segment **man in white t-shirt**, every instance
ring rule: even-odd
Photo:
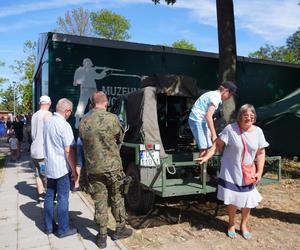
[[[46,178],[43,172],[45,164],[44,161],[44,141],[43,136],[44,124],[48,121],[52,114],[49,110],[51,104],[51,100],[49,96],[44,95],[40,97],[40,108],[37,112],[33,114],[31,122],[31,131],[32,143],[30,148],[32,160],[34,164],[35,168],[35,173],[36,181],[38,196],[38,201],[40,202],[44,200],[45,192]]]
[[[236,94],[237,88],[233,82],[229,81],[224,81],[217,90],[207,92],[200,96],[194,104],[189,117],[189,125],[198,146],[199,150],[199,157],[203,156],[212,145],[212,142],[216,140],[217,136],[213,121],[213,115],[215,111],[219,106],[222,102],[227,100]]]

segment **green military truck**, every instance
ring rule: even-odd
[[[147,118],[154,118],[156,112],[157,122],[155,129],[150,126],[145,134],[138,129],[134,130],[132,124],[126,133],[125,142],[121,148],[121,152],[125,170],[129,175],[136,176],[135,180],[137,191],[143,194],[135,205],[129,200],[136,201],[134,196],[127,195],[127,200],[131,207],[146,211],[151,205],[155,194],[164,197],[211,192],[215,190],[214,180],[206,178],[205,169],[199,174],[198,168],[193,161],[196,154],[195,145],[185,122],[190,107],[204,90],[215,90],[218,86],[218,55],[214,53],[177,49],[159,45],[150,45],[88,37],[76,36],[49,32],[41,34],[38,43],[38,50],[33,82],[34,104],[34,110],[38,109],[38,100],[41,95],[50,95],[54,108],[57,101],[63,97],[69,98],[74,104],[75,115],[69,119],[75,134],[81,117],[88,111],[89,95],[96,90],[104,91],[109,97],[109,104],[119,116],[125,129],[128,121],[134,124],[147,124],[138,115],[142,114],[145,107],[142,103],[145,89],[156,88],[156,107]],[[287,154],[294,153],[293,149],[298,148],[281,143],[275,143],[279,135],[283,134],[280,127],[267,127],[270,121],[278,121],[276,113],[271,117],[267,116],[270,112],[263,107],[270,108],[282,100],[286,111],[294,103],[286,101],[290,93],[298,93],[300,74],[300,66],[296,65],[264,61],[242,57],[237,57],[237,84],[239,92],[236,101],[237,107],[244,103],[251,103],[257,108],[262,108],[262,113],[268,119],[266,124],[260,124],[264,131],[271,150]],[[286,129],[285,136],[292,146],[299,133],[291,129]],[[217,158],[210,163],[209,171],[218,171],[218,162]],[[156,131],[156,137],[149,137],[161,140],[148,143],[149,133]],[[190,178],[195,184],[182,187]],[[131,103],[131,111],[127,113],[126,102]],[[141,199],[149,201],[147,206],[142,204]],[[298,94],[292,98],[296,103],[299,98]],[[178,80],[184,83],[179,89]],[[210,177],[217,174],[211,172]],[[295,116],[295,122],[300,119]]]
[[[218,87],[218,54],[205,52],[179,49],[158,45],[151,45],[136,43],[54,33],[40,33],[33,83],[34,101],[34,110],[38,108],[39,97],[44,94],[51,96],[54,105],[61,97],[67,97],[74,102],[76,111],[80,97],[82,84],[86,80],[93,87],[106,92],[110,99],[110,107],[117,97],[134,91],[140,88],[141,79],[145,76],[151,76],[156,74],[165,75],[185,75],[195,79],[199,89],[213,90]],[[238,106],[242,103],[252,103],[256,108],[273,103],[286,96],[300,87],[300,66],[253,59],[244,57],[237,57],[237,82],[239,93],[236,100]],[[81,71],[89,66],[89,74],[83,75]],[[75,118],[69,120],[74,127]],[[88,110],[87,104],[84,111]]]
[[[118,96],[139,90],[142,77],[156,75],[182,75],[192,77],[197,83],[198,88],[202,90],[215,90],[218,86],[218,54],[198,51],[192,51],[157,45],[151,45],[136,43],[54,33],[49,32],[41,34],[38,41],[38,50],[33,82],[34,111],[38,108],[39,97],[44,94],[50,96],[53,102],[52,109],[60,98],[66,97],[73,101],[75,114],[69,121],[76,135],[78,122],[84,113],[88,111],[88,94],[95,89],[104,91],[108,95],[111,107]],[[237,84],[239,93],[236,99],[237,107],[245,103],[252,103],[258,110],[258,120],[263,122],[258,124],[263,128],[267,139],[270,144],[270,149],[281,154],[300,155],[297,144],[300,139],[300,135],[295,129],[300,126],[299,111],[300,66],[296,65],[259,60],[237,56]],[[283,140],[288,140],[289,144],[282,144]],[[87,70],[87,74],[82,73]],[[293,120],[292,124],[288,121]]]
[[[140,89],[119,98],[110,110],[117,115],[125,131],[124,141],[120,150],[124,171],[132,179],[129,190],[126,196],[126,202],[129,208],[136,213],[146,213],[152,208],[156,195],[162,197],[170,197],[205,194],[215,192],[217,188],[217,177],[220,166],[220,156],[216,156],[206,164],[201,167],[193,161],[200,155],[188,124],[188,117],[191,108],[200,93],[195,80],[191,77],[175,75],[156,75],[142,79]],[[261,183],[266,184],[280,181],[281,175],[281,157],[267,157],[264,177]],[[214,120],[221,119],[217,115]]]

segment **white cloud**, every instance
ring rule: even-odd
[[[51,9],[74,5],[99,3],[99,0],[53,0],[49,1],[31,2],[26,2],[22,4],[16,4],[0,8],[0,17],[4,17],[23,14],[26,13],[36,11]]]
[[[27,21],[21,20],[23,21],[19,21],[12,24],[6,25],[4,24],[0,25],[0,33],[3,33],[9,31],[19,30],[34,26],[40,26],[51,23],[53,22],[50,20],[43,20],[45,21],[37,20],[25,20]]]
[[[266,41],[275,42],[286,38],[297,30],[300,25],[300,11],[299,0],[250,0],[234,0],[235,24],[237,30],[247,30],[258,35]],[[192,18],[202,24],[208,25],[213,27],[217,27],[216,8],[216,4],[215,0],[186,0],[182,1],[179,1],[171,7],[189,9]]]
[[[297,30],[300,25],[300,11],[299,0],[268,0],[264,1],[260,0],[234,0],[235,24],[237,30],[242,29],[247,30],[256,34],[263,38],[264,40],[274,42],[286,38]],[[209,25],[217,28],[216,11],[216,7],[215,0],[186,0],[184,1],[179,1],[173,6],[179,8],[185,8],[190,10],[192,18],[203,24]]]
[[[240,0],[234,0],[235,22],[237,32],[240,30],[248,31],[257,35],[266,41],[275,42],[284,39],[297,30],[300,25],[299,19],[300,15],[300,11],[299,0]],[[21,4],[16,4],[0,8],[0,18],[37,11],[80,5],[101,7],[105,8],[116,7],[121,7],[136,4],[153,4],[152,0],[51,0],[47,1],[25,1]],[[161,7],[170,8],[185,9],[189,11],[191,19],[202,24],[208,25],[217,28],[216,11],[216,0],[178,0],[173,6],[167,6],[164,0],[161,0]],[[6,30],[3,26],[0,30]]]
[[[191,13],[191,17],[201,23],[204,24],[216,27],[217,26],[216,11],[216,7],[215,0],[200,0],[202,1],[196,0],[186,0],[184,1],[180,1],[172,6],[174,7],[181,8],[190,9]]]
[[[266,1],[256,0],[250,1],[235,1],[235,12],[237,28],[246,29],[261,36],[267,41],[275,42],[281,39],[286,38],[290,35],[295,32],[300,25],[300,6],[297,5],[299,1],[297,0],[270,0]]]

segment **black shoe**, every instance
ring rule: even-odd
[[[98,248],[103,249],[107,247],[107,242],[106,244],[107,239],[107,235],[101,235],[98,233],[96,237],[96,244]]]
[[[52,234],[54,232],[51,230],[45,230],[45,234],[48,235]]]
[[[131,236],[133,232],[133,230],[129,228],[126,228],[125,226],[122,228],[117,228],[115,232],[112,236],[112,240],[115,240],[127,238]]]
[[[72,192],[82,191],[81,190],[81,188],[79,187],[74,188],[76,187],[72,188]]]
[[[70,228],[67,232],[62,234],[58,234],[58,237],[61,238],[62,238],[76,234],[77,234],[77,229],[75,228]]]
[[[38,194],[38,202],[44,202],[45,197],[45,193],[40,193],[42,194]]]

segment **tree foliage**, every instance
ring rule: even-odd
[[[34,71],[34,67],[36,59],[35,53],[36,43],[29,40],[24,43],[23,51],[25,55],[25,60],[15,60],[15,65],[12,65],[11,67],[15,74],[19,76],[19,80],[16,85],[16,89],[17,97],[16,99],[18,104],[20,103],[21,108],[17,111],[24,113],[28,113],[32,111],[32,82]],[[21,100],[19,101],[19,95]]]
[[[196,49],[195,45],[188,41],[184,39],[182,39],[175,41],[172,45],[172,47],[177,48],[184,49],[193,50],[197,50],[197,47]]]
[[[92,25],[93,27],[93,32],[99,36],[104,38],[118,40],[126,40],[130,39],[130,35],[129,35],[128,31],[130,28],[130,22],[124,17],[106,9],[103,9],[97,12],[91,12],[91,17],[90,15]]]
[[[6,82],[8,79],[5,78],[0,76],[0,85],[1,87],[2,83]],[[5,63],[0,60],[0,67],[6,66],[5,65]]]
[[[66,34],[76,35],[83,36],[87,36],[91,35],[90,13],[89,11],[80,7],[81,8],[71,10],[66,12],[64,17],[59,17],[56,23],[57,23],[57,27],[54,32],[60,32]]]
[[[166,0],[164,1],[168,4],[173,4],[177,1],[175,0]],[[160,0],[152,0],[155,4],[159,4],[160,2]]]
[[[249,53],[249,57],[260,59],[271,60],[281,62],[285,62],[289,63],[300,64],[300,28],[298,28],[298,30],[290,36],[288,37],[286,41],[286,45],[284,46],[277,47],[267,44],[263,47],[259,47],[261,48],[255,52]]]
[[[16,103],[16,112],[17,114],[21,112],[22,112],[22,108],[20,104],[18,103],[19,95],[18,86],[13,86],[15,85],[11,84],[5,90],[1,90],[1,100],[0,109],[3,110],[11,111],[11,113],[14,109],[14,88],[17,88],[15,89],[16,93],[16,99],[15,97]]]

